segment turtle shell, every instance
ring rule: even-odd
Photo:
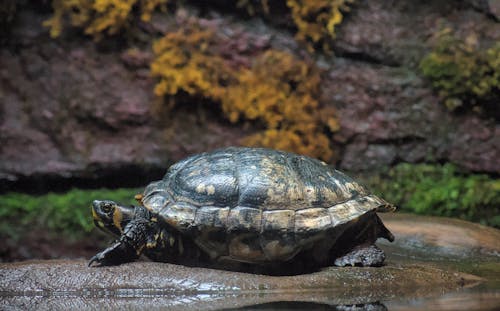
[[[182,234],[191,237],[199,247],[213,257],[254,263],[289,259],[299,252],[328,237],[329,244],[333,244],[340,233],[346,229],[344,225],[370,211],[383,211],[393,209],[392,205],[371,194],[363,187],[346,175],[322,162],[302,155],[261,148],[241,148],[231,147],[193,156],[172,165],[162,180],[152,183],[146,187],[142,201],[145,207],[157,214],[161,220]]]

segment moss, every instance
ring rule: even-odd
[[[480,111],[491,108],[498,110],[498,104],[500,100],[500,42],[486,49],[480,47],[474,34],[463,40],[459,39],[453,35],[451,29],[446,28],[437,35],[437,42],[434,48],[420,63],[420,68],[423,74],[427,77],[443,99],[444,104],[451,110],[463,108]]]
[[[169,0],[53,0],[52,4],[54,12],[53,17],[44,22],[44,26],[49,27],[51,36],[58,37],[62,31],[67,19],[72,26],[84,29],[85,34],[90,35],[97,39],[101,38],[103,34],[113,35],[125,28],[129,27],[132,21],[139,17],[142,21],[146,22],[150,21],[152,13],[156,8],[164,8]]]
[[[333,109],[322,108],[318,100],[319,88],[321,80],[320,73],[313,63],[300,60],[289,53],[272,49],[264,51],[254,51],[253,61],[248,61],[249,65],[235,65],[217,48],[224,46],[214,30],[203,29],[195,24],[190,24],[175,32],[169,33],[155,43],[153,49],[156,56],[151,65],[151,74],[159,79],[155,89],[156,95],[170,97],[184,93],[189,94],[193,98],[199,98],[221,107],[226,117],[233,123],[241,121],[253,122],[258,126],[263,127],[263,131],[245,139],[243,143],[247,145],[262,146],[301,153],[331,161],[333,154],[328,137],[324,134],[325,130],[335,131],[339,126]]]
[[[50,193],[40,196],[36,196],[19,193],[9,193],[0,195],[0,236],[16,239],[26,234],[33,228],[42,228],[54,234],[66,236],[70,239],[76,239],[81,237],[93,229],[94,225],[92,220],[90,208],[92,200],[97,199],[108,199],[127,204],[137,203],[132,199],[139,190],[133,189],[125,189],[109,190],[105,189],[97,190],[83,190],[75,189],[63,194]]]
[[[500,227],[500,179],[490,177],[483,174],[465,174],[452,164],[437,165],[423,164],[410,164],[402,163],[377,176],[369,178],[366,182],[374,192],[380,195],[389,201],[399,206],[400,210],[419,214],[454,217],[477,222],[491,226]]]

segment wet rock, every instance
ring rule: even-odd
[[[135,262],[112,267],[88,268],[86,260],[63,260],[29,261],[0,265],[0,300],[3,305],[18,308],[51,310],[104,308],[154,309],[165,308],[180,310],[204,309],[209,310],[250,306],[269,307],[283,306],[285,302],[299,302],[309,308],[326,307],[336,310],[344,310],[350,306],[373,308],[403,309],[417,305],[428,305],[430,309],[442,309],[438,305],[458,310],[472,310],[481,305],[496,306],[500,304],[498,280],[500,276],[500,231],[471,223],[443,218],[382,214],[385,225],[397,236],[394,244],[381,244],[387,254],[386,265],[378,268],[368,267],[329,267],[315,273],[291,276],[269,276],[151,262]]]
[[[500,261],[500,230],[475,223],[456,219],[442,217],[422,216],[400,213],[394,214],[379,214],[387,226],[395,235],[396,239],[393,244],[386,243],[380,239],[380,243],[386,246],[393,245],[414,253],[418,252],[425,253],[425,258],[430,259],[434,256],[437,258],[444,256],[455,259],[480,258],[484,259],[490,257]]]
[[[114,267],[88,268],[84,260],[66,261],[25,262],[10,264],[0,264],[0,291],[12,295],[74,296],[93,297],[112,297],[169,296],[180,300],[184,297],[191,297],[196,301],[200,295],[207,304],[213,297],[228,295],[242,296],[249,293],[263,293],[265,300],[251,295],[247,303],[283,300],[297,300],[297,294],[313,291],[321,293],[317,298],[324,301],[338,296],[337,303],[357,303],[357,298],[369,296],[374,300],[387,299],[391,297],[416,297],[427,295],[436,290],[445,291],[478,282],[480,278],[471,275],[414,264],[391,264],[381,268],[329,268],[317,273],[295,276],[276,277],[198,268],[191,268],[169,264],[148,262],[135,262]],[[268,297],[272,293],[282,293],[277,297]]]

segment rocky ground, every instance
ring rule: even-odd
[[[85,260],[61,260],[31,261],[0,264],[0,300],[3,306],[14,309],[21,308],[49,310],[106,308],[149,309],[170,308],[174,310],[191,310],[200,308],[210,310],[241,307],[254,308],[302,307],[338,310],[354,305],[365,310],[414,310],[424,306],[434,310],[493,310],[500,305],[500,288],[498,282],[500,275],[500,249],[497,242],[500,238],[500,231],[471,223],[449,219],[403,215],[390,215],[383,220],[396,236],[396,244],[381,244],[388,256],[385,266],[378,268],[347,267],[343,268],[328,268],[312,274],[278,277],[200,268],[190,268],[178,265],[148,262],[136,262],[115,267],[87,268]]]
[[[39,25],[51,15],[49,11],[40,11],[38,6],[24,5],[18,11],[8,38],[0,49],[0,190],[44,191],[48,189],[63,188],[68,184],[80,186],[117,185],[141,185],[161,175],[170,163],[189,154],[223,146],[239,144],[246,131],[222,118],[218,110],[199,103],[178,107],[167,112],[158,111],[152,91],[154,84],[147,67],[151,54],[148,47],[139,47],[141,52],[130,54],[125,43],[115,39],[97,43],[72,32],[58,39],[50,39],[47,30]],[[450,1],[425,2],[359,1],[346,17],[338,32],[334,47],[337,56],[316,55],[319,64],[325,71],[321,92],[323,101],[336,108],[341,125],[340,131],[331,137],[336,147],[337,165],[346,170],[367,170],[399,162],[450,161],[469,170],[498,174],[500,169],[500,126],[493,120],[470,114],[454,114],[444,108],[430,86],[419,74],[417,64],[429,49],[428,37],[444,24],[464,32],[480,32],[485,40],[499,40],[500,31],[496,1]],[[253,48],[248,42],[259,42],[299,54],[303,52],[289,31],[271,23],[208,10],[204,17],[241,42],[240,50]],[[171,17],[161,17],[154,26],[162,31],[172,30]],[[199,14],[195,5],[182,13]],[[235,48],[227,52],[238,53],[242,52]]]

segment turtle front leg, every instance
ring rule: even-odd
[[[111,246],[107,248],[103,251],[97,254],[91,258],[88,264],[89,267],[96,263],[101,266],[114,265],[132,261],[138,258],[138,256],[135,250],[132,246],[125,242],[118,240]]]
[[[87,266],[91,266],[95,263],[101,266],[110,265],[115,265],[132,261],[138,258],[147,244],[151,243],[151,237],[155,232],[155,228],[151,227],[154,225],[149,219],[140,217],[132,220],[126,226],[122,235],[114,244],[92,257]]]

